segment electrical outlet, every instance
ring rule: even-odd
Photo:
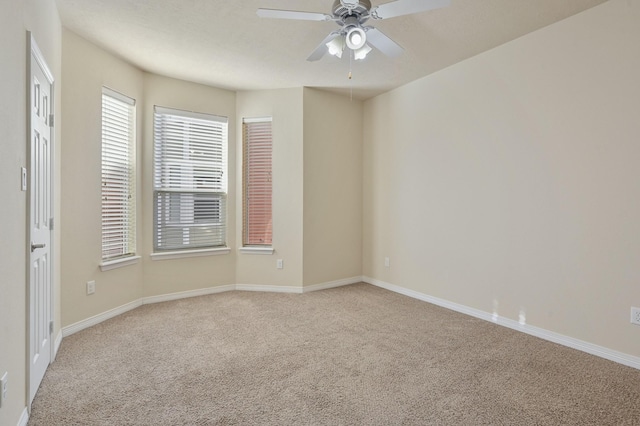
[[[281,259],[277,259],[277,269],[283,269],[283,260]]]
[[[636,325],[640,325],[640,308],[635,307],[631,307],[631,323]]]
[[[95,293],[95,281],[89,281],[88,283],[87,281],[87,285],[86,292],[87,290],[87,295],[91,295]]]
[[[7,385],[8,379],[8,372],[3,373],[5,374],[0,379],[0,408],[2,407],[3,403],[7,400],[8,384]]]
[[[384,262],[384,266],[387,268],[391,267],[390,266],[390,259],[389,257],[385,257]]]

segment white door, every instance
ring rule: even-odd
[[[52,138],[53,132],[52,97],[53,79],[35,43],[31,39],[30,76],[30,131],[29,216],[29,328],[30,332],[29,351],[30,368],[29,375],[30,403],[35,395],[51,360],[52,340],[50,325],[52,317],[51,301],[52,295],[51,235],[52,209]]]

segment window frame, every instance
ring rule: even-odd
[[[228,117],[164,107],[155,105],[153,115],[153,248],[152,258],[160,259],[182,257],[191,255],[224,254],[228,252],[227,243],[228,218],[227,211],[228,189]]]
[[[273,254],[273,136],[272,117],[256,117],[254,118],[243,118],[242,123],[242,245],[241,252],[255,254]],[[263,241],[256,241],[256,234],[265,236]],[[255,205],[250,204],[251,194],[257,199]],[[255,218],[255,223],[250,219]]]
[[[137,141],[136,132],[136,100],[112,89],[103,86],[101,93],[101,234],[101,259],[100,266],[103,271],[135,263],[140,257],[136,255],[137,249],[137,227],[136,222],[137,210],[136,199],[137,195],[136,160]]]

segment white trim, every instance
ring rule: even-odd
[[[106,86],[102,86],[102,93],[106,95],[116,99],[130,106],[135,106],[136,104],[136,100],[130,97],[110,88]]]
[[[115,260],[105,261],[99,264],[101,271],[106,271],[123,267],[135,264],[137,264],[141,258],[141,256],[128,256],[130,257],[120,258]]]
[[[35,40],[31,31],[27,31],[30,42],[30,51],[34,56],[38,64],[42,69],[43,72],[52,86],[55,80],[53,74],[49,68],[44,57]],[[51,115],[54,111],[50,111]]]
[[[239,291],[254,291],[263,292],[286,293],[293,293],[300,294],[327,289],[358,283],[363,281],[363,276],[357,276],[355,277],[347,278],[339,280],[305,286],[278,286],[254,284],[236,284],[235,288]]]
[[[236,284],[235,289],[239,291],[265,292],[282,293],[292,293],[301,294],[303,289],[302,287],[298,286],[277,286],[271,285],[249,284]]]
[[[50,107],[48,112],[53,121],[50,125],[49,138],[50,149],[48,163],[50,200],[51,206],[55,206],[56,147],[57,143],[56,136],[56,126],[60,125],[57,117],[56,100],[57,85],[54,76],[45,59],[31,31],[26,31],[27,37],[27,70],[26,77],[28,82],[27,97],[28,111],[31,111],[31,103],[33,98],[32,87],[32,80],[34,76],[33,59],[43,73],[50,86]],[[32,374],[33,366],[30,355],[32,348],[28,342],[26,353],[26,367],[25,382],[27,401],[25,426],[28,419],[28,412],[31,408],[31,404],[35,395],[32,384]],[[54,289],[55,285],[55,262],[49,262],[49,313],[48,324],[50,325],[54,318],[56,310]],[[29,343],[33,334],[33,325],[31,321],[33,306],[32,295],[30,291],[31,275],[30,267],[26,276],[27,317]],[[49,258],[55,259],[56,233],[51,224],[60,225],[54,222],[54,216],[49,219]],[[28,157],[28,164],[32,164],[33,156],[31,145],[31,133],[33,129],[32,113],[28,112],[27,117],[28,131],[26,141]],[[27,204],[26,217],[27,223],[31,224],[32,196],[33,186],[30,173],[27,194]],[[49,352],[49,366],[54,358],[54,346],[50,343]],[[29,245],[32,230],[29,225],[26,244]],[[29,251],[27,249],[27,264],[31,264]],[[24,418],[24,411],[21,420]]]
[[[271,255],[275,252],[274,251],[273,247],[268,247],[248,246],[243,246],[245,247],[241,247],[237,250],[242,254],[259,255]]]
[[[19,420],[18,421],[17,426],[27,426],[29,418],[29,415],[27,407],[26,406],[23,410],[23,411]]]
[[[142,298],[142,304],[151,304],[182,299],[213,294],[236,290],[235,289],[235,285],[226,285],[218,287],[213,287],[195,290],[186,291],[173,293],[162,295],[154,296],[150,296]]]
[[[80,331],[127,312],[141,306],[143,304],[141,299],[137,299],[137,300],[99,314],[73,324],[62,329],[63,338]]]
[[[154,107],[154,113],[161,114],[178,116],[211,121],[214,121],[222,123],[228,123],[229,119],[225,116],[221,116],[213,114],[207,113],[197,112],[172,108],[164,107],[156,105]]]
[[[363,277],[358,276],[350,278],[312,285],[307,287],[293,286],[282,286],[251,284],[232,284],[160,295],[143,297],[134,301],[72,324],[72,325],[62,328],[61,333],[56,340],[56,351],[60,344],[62,337],[66,337],[80,331],[146,304],[158,303],[231,291],[251,291],[281,293],[291,293],[300,294],[309,292],[352,284],[363,281]]]
[[[364,276],[363,281],[370,284],[401,294],[439,306],[458,312],[491,322],[549,341],[571,348],[612,361],[640,370],[640,358],[604,347],[567,336],[551,331],[530,325],[526,324],[521,324],[517,321],[507,318],[499,316],[480,310],[431,296],[372,278]]]
[[[166,260],[183,258],[194,257],[208,256],[217,255],[225,255],[230,253],[230,248],[226,247],[222,248],[214,248],[195,250],[174,251],[166,252],[159,252],[150,254],[151,259],[155,261],[162,260]]]
[[[242,123],[255,123],[272,122],[273,118],[269,116],[265,117],[258,117],[248,118],[246,117],[242,119]]]
[[[302,293],[305,293],[322,290],[344,286],[353,284],[363,282],[363,276],[356,276],[354,277],[348,278],[334,281],[305,286],[302,289]]]
[[[62,341],[63,336],[63,332],[62,329],[60,329],[54,341],[54,348],[51,361],[52,362],[54,361],[56,357]]]

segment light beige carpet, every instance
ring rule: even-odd
[[[34,401],[29,425],[484,425],[640,425],[640,371],[365,284],[355,285],[300,295],[244,292],[232,292],[145,306],[63,339],[57,359],[51,366]]]

